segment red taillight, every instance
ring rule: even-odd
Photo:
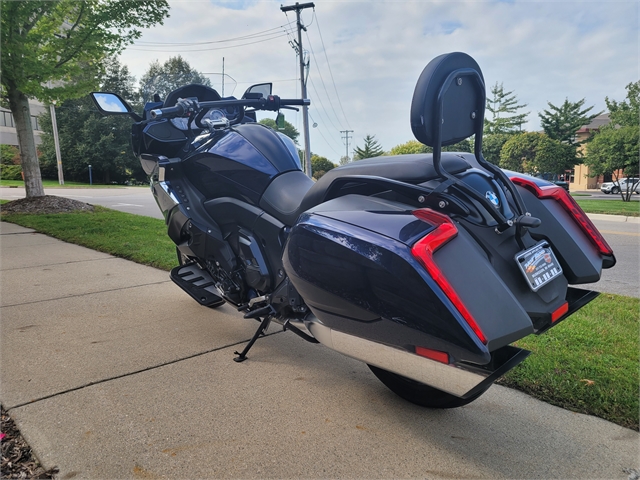
[[[550,198],[556,200],[572,217],[602,255],[613,256],[613,251],[604,238],[584,212],[570,195],[567,191],[558,186],[552,185],[540,187],[533,181],[520,177],[512,177],[511,181],[515,184],[527,189],[540,199],[545,199]]]
[[[446,364],[449,364],[449,357],[448,353],[430,349],[424,347],[416,346],[415,349],[415,353],[420,356]]]
[[[487,344],[487,340],[477,323],[460,298],[454,289],[445,277],[433,259],[433,253],[453,238],[458,234],[458,230],[449,217],[429,209],[421,209],[411,212],[418,218],[435,226],[435,229],[429,233],[415,244],[411,251],[413,255],[422,265],[452,303],[483,344]]]
[[[554,311],[551,315],[552,324],[553,323],[554,323],[569,311],[569,306],[568,302],[565,302],[564,304]]]

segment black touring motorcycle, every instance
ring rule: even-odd
[[[367,363],[375,375],[390,389],[407,400],[428,407],[447,408],[465,405],[479,397],[496,379],[525,359],[530,352],[509,345],[525,336],[546,331],[595,298],[598,293],[569,286],[599,281],[602,269],[615,265],[615,255],[600,233],[565,190],[543,180],[499,169],[482,157],[482,137],[485,102],[485,82],[478,64],[464,52],[441,55],[427,64],[416,85],[410,112],[411,129],[418,141],[433,148],[433,153],[365,159],[331,170],[316,183],[302,172],[296,147],[288,137],[256,122],[255,110],[276,111],[310,103],[306,100],[288,100],[272,95],[270,83],[250,87],[241,99],[223,98],[211,87],[192,83],[176,89],[162,101],[147,104],[141,117],[115,93],[91,94],[101,113],[130,115],[136,120],[132,128],[133,147],[151,181],[151,189],[166,220],[168,234],[177,246],[179,265],[171,271],[172,280],[202,305],[214,308],[226,302],[261,324],[249,344],[234,360],[243,361],[249,349],[272,320],[301,337]],[[441,152],[443,147],[474,135],[474,154]]]

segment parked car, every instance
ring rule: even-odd
[[[629,177],[631,178],[624,178],[616,182],[606,182],[602,184],[600,188],[603,193],[608,194],[616,194],[630,190],[637,194],[640,193],[640,178]]]

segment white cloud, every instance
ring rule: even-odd
[[[325,89],[334,96],[333,85],[318,29],[319,24],[339,96],[354,136],[354,144],[362,146],[362,137],[373,133],[386,150],[413,138],[409,124],[409,109],[415,83],[424,66],[438,54],[462,50],[476,59],[483,71],[487,89],[496,82],[503,82],[531,112],[527,129],[539,129],[538,113],[547,107],[547,100],[558,105],[566,98],[574,102],[583,98],[597,111],[605,109],[604,96],[620,100],[625,96],[625,85],[640,78],[638,57],[639,5],[636,1],[606,2],[447,2],[403,1],[369,2],[315,0],[317,18],[310,9],[303,10],[303,23],[309,27],[302,41],[306,50],[312,50],[309,95],[312,100],[311,117],[320,125],[311,131],[311,150],[337,162],[344,149],[339,130],[347,128],[337,97],[328,100]],[[194,67],[203,72],[220,72],[225,56],[225,70],[239,83],[235,93],[240,95],[249,84],[274,80],[274,93],[286,97],[299,96],[298,67],[294,52],[284,37],[237,48],[192,52],[197,48],[215,48],[226,44],[214,44],[197,47],[167,47],[163,53],[128,49],[121,58],[139,79],[153,59],[165,60],[179,53]],[[295,19],[295,12],[284,16],[277,1],[209,2],[171,1],[171,16],[164,25],[145,32],[141,40],[147,42],[199,42],[223,40],[275,28]],[[301,116],[287,112],[287,119],[302,128]]]

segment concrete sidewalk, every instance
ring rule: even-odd
[[[214,310],[201,307],[169,280],[167,273],[64,242],[0,221],[1,302],[0,399],[45,467],[59,466],[59,478],[425,478],[628,478],[627,469],[640,469],[640,437],[638,433],[593,417],[568,412],[499,386],[492,387],[483,397],[466,407],[445,411],[423,409],[401,400],[379,383],[363,364],[275,329],[257,342],[245,363],[233,363],[233,352],[249,339],[257,325],[227,306]]]

